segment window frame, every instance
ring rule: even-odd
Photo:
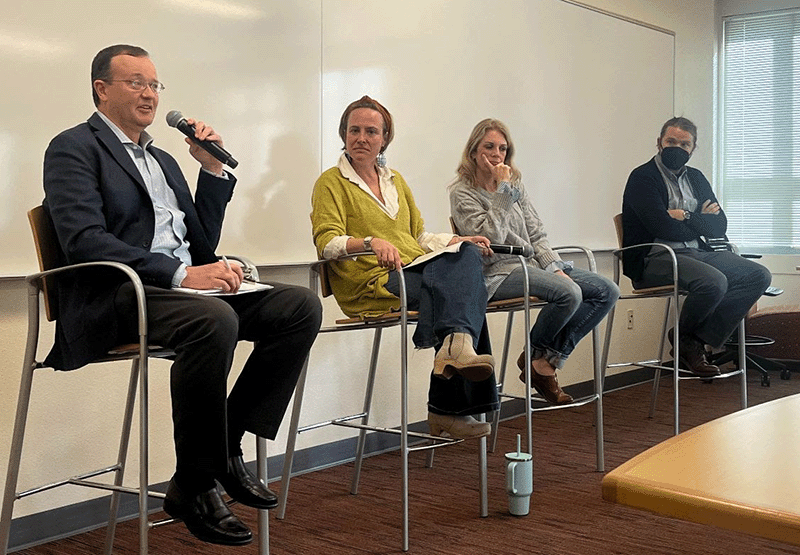
[[[717,194],[728,216],[728,236],[749,251],[767,254],[800,254],[800,6],[748,14],[733,14],[722,17],[719,26],[717,100],[717,138],[714,174],[717,182]],[[727,88],[729,82],[730,54],[729,26],[769,19],[777,20],[789,18],[792,28],[783,38],[788,45],[788,60],[784,57],[783,63],[789,62],[788,72],[773,71],[769,84],[774,87],[777,83],[790,92],[788,104],[764,102],[758,105],[769,105],[771,117],[776,118],[775,114],[788,112],[790,117],[779,120],[790,122],[785,127],[769,125],[767,133],[789,129],[782,137],[789,137],[791,145],[784,154],[776,153],[775,147],[750,151],[755,155],[769,158],[769,162],[763,168],[770,168],[776,177],[770,179],[771,187],[759,190],[748,188],[748,181],[765,179],[758,177],[764,171],[749,172],[745,165],[748,146],[744,139],[744,129],[736,136],[741,145],[741,162],[739,183],[734,181],[731,169],[734,164],[725,157],[731,155],[730,137],[734,126],[725,120],[730,115]],[[748,202],[755,203],[755,208],[767,190],[775,196],[762,204],[762,215],[746,213],[753,207]],[[742,129],[747,125],[747,115],[743,110]],[[771,47],[769,53],[774,61],[776,49]],[[780,195],[789,191],[788,199],[783,200]],[[746,91],[737,101],[743,102],[747,95]],[[773,99],[781,95],[780,91],[772,94]],[[776,214],[783,217],[776,225]],[[740,75],[749,76],[747,69]]]

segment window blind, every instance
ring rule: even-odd
[[[723,31],[721,105],[720,198],[728,219],[728,236],[735,243],[757,252],[772,253],[800,253],[800,10],[788,10],[767,14],[728,17],[723,22]]]

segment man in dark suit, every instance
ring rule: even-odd
[[[85,122],[54,137],[47,150],[44,165],[45,208],[49,211],[68,264],[105,259],[128,264],[142,279],[147,297],[149,341],[173,349],[177,355],[171,369],[171,392],[177,471],[170,482],[164,506],[168,513],[183,520],[194,536],[213,543],[240,545],[252,541],[251,531],[223,504],[217,482],[237,501],[260,509],[276,507],[278,498],[244,466],[240,444],[245,431],[274,439],[305,359],[321,324],[321,306],[316,296],[305,288],[274,284],[273,289],[228,296],[210,296],[174,291],[176,286],[237,292],[244,277],[240,266],[218,261],[214,251],[219,239],[226,206],[232,196],[236,180],[216,159],[187,138],[190,153],[201,165],[194,198],[175,159],[154,146],[146,129],[153,121],[163,87],[147,52],[136,46],[118,45],[100,50],[91,65],[92,92],[97,111]],[[80,367],[118,344],[136,339],[133,287],[115,273],[95,271],[77,275],[59,286],[57,338],[47,362],[64,371]],[[250,340],[255,346],[229,396],[225,386],[238,340]],[[196,128],[196,139],[222,142],[218,133],[202,122],[189,120]]]
[[[667,244],[675,250],[678,263],[678,280],[680,288],[688,292],[680,316],[680,359],[688,369],[701,376],[712,377],[720,373],[719,367],[709,363],[706,357],[705,344],[718,348],[728,339],[738,323],[771,283],[771,274],[765,267],[728,251],[712,251],[705,239],[724,238],[727,228],[727,219],[704,175],[699,170],[685,165],[696,147],[697,127],[687,118],[675,117],[665,123],[657,140],[657,153],[649,162],[631,171],[623,197],[623,246],[654,242]],[[672,261],[663,249],[644,247],[625,252],[623,260],[624,271],[637,288],[670,284],[673,280]],[[675,340],[670,332],[670,343]]]

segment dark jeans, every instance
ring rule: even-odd
[[[274,289],[233,296],[205,296],[146,286],[149,334],[150,343],[173,349],[177,354],[170,373],[173,422],[178,474],[195,479],[216,475],[227,470],[227,457],[240,454],[240,442],[245,430],[269,439],[274,439],[307,355],[320,327],[322,310],[318,297],[306,288],[274,284]],[[253,341],[254,347],[229,395],[227,393],[227,379],[236,345],[239,340]],[[127,326],[133,301],[132,287],[122,286],[116,297],[116,306]],[[134,336],[135,328],[127,332]]]
[[[482,273],[482,261],[479,249],[470,244],[464,244],[458,252],[444,254],[404,271],[409,309],[420,311],[419,319],[413,339],[418,348],[434,347],[438,350],[444,340],[450,333],[465,332],[471,334],[476,352],[480,354],[490,354],[491,350],[485,316],[487,293]],[[471,382],[457,375],[449,380],[443,380],[431,377],[428,404],[429,411],[439,414],[462,415],[479,414],[495,410],[499,407],[494,375],[481,382]],[[391,271],[386,287],[388,291],[399,296],[399,280],[396,272]]]
[[[704,251],[693,249],[676,250],[679,287],[688,293],[682,307],[679,321],[681,334],[692,334],[713,347],[721,347],[741,320],[764,292],[771,282],[771,274],[764,266],[727,251]],[[634,284],[638,288],[658,286],[672,283],[672,266],[670,258],[666,253],[647,257],[642,279]]]

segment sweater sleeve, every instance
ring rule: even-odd
[[[450,194],[451,214],[458,230],[462,234],[486,236],[492,243],[518,245],[528,245],[534,248],[533,258],[542,269],[561,259],[550,247],[541,221],[521,185],[517,187],[522,194],[518,202],[511,202],[508,193],[498,192],[485,199],[478,190],[459,181],[452,186]]]
[[[668,195],[662,178],[658,171],[653,163],[652,167],[642,166],[636,169],[630,174],[625,193],[624,202],[633,212],[650,237],[671,241],[682,242],[691,241],[698,238],[699,234],[696,230],[689,226],[687,221],[680,221],[671,217],[668,212]]]
[[[340,236],[347,235],[347,214],[341,198],[342,192],[336,180],[331,178],[329,172],[324,172],[315,184],[312,194],[312,209],[311,216],[313,239],[318,255],[322,256],[324,249],[333,238]]]
[[[478,190],[459,181],[452,186],[450,193],[451,214],[455,225],[461,235],[481,235],[487,237],[491,242],[500,243],[520,244],[521,237],[515,235],[511,230],[509,214],[513,205],[504,193],[494,195],[488,207],[480,197]]]
[[[700,212],[702,205],[707,201],[714,203],[718,202],[708,181],[700,171],[693,168],[687,168],[688,173],[698,204],[698,208],[691,219],[685,223],[697,233],[697,234],[707,238],[721,238],[725,236],[727,229],[727,219],[722,207],[717,214],[704,214]]]

